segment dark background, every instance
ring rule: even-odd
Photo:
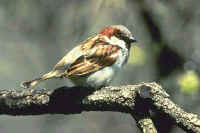
[[[200,1],[196,0],[189,1],[185,0],[178,1],[172,0],[76,0],[0,0],[0,88],[5,89],[22,89],[19,85],[21,81],[35,78],[47,72],[70,50],[76,45],[101,29],[106,26],[116,24],[122,24],[128,27],[138,40],[138,45],[132,48],[130,59],[123,72],[118,75],[112,84],[115,85],[134,84],[140,82],[148,82],[155,81],[162,85],[171,96],[171,99],[187,111],[196,113],[200,113],[200,108],[199,104],[200,100],[199,86],[200,66]],[[1,116],[0,123],[0,133],[27,133],[25,132],[33,133],[67,133],[71,132],[76,133],[122,133],[120,132],[128,133],[139,132],[134,121],[130,115],[126,114],[111,112],[85,112],[79,115],[52,115],[30,116]],[[166,133],[183,133],[183,131],[175,126],[171,125],[166,116],[161,114],[153,116],[159,132]],[[52,80],[40,84],[38,88],[48,88],[53,89],[65,85],[71,86],[70,81]]]

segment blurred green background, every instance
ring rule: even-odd
[[[112,85],[133,84],[140,82],[148,82],[155,81],[162,85],[171,96],[171,99],[187,111],[196,113],[200,113],[200,108],[199,104],[200,100],[199,82],[200,70],[200,10],[200,1],[193,1],[183,0],[179,1],[169,0],[156,0],[152,1],[148,0],[13,0],[0,0],[0,81],[2,89],[12,89],[10,88],[21,89],[19,85],[21,81],[35,78],[47,72],[70,50],[78,43],[79,43],[106,26],[116,24],[122,24],[128,27],[138,40],[138,45],[132,48],[129,63],[114,81]],[[0,132],[3,133],[48,133],[61,133],[65,132],[86,133],[90,132],[97,133],[128,133],[139,132],[134,121],[130,115],[126,114],[111,112],[85,112],[78,115],[53,115],[31,116],[19,116],[15,117],[7,116],[1,116],[0,123]],[[166,133],[183,133],[183,131],[172,124],[167,117],[162,114],[154,115],[154,119],[159,132]],[[48,88],[53,89],[65,85],[71,86],[70,81],[52,80],[39,85],[40,88]]]

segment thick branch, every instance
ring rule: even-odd
[[[111,86],[102,88],[96,91],[81,87],[75,87],[71,88],[63,87],[57,89],[53,91],[43,90],[0,90],[0,114],[19,115],[37,115],[49,113],[52,114],[58,113],[67,114],[81,113],[83,111],[112,111],[123,112],[132,114],[134,118],[139,120],[138,124],[142,129],[144,125],[145,126],[154,128],[153,124],[151,120],[148,115],[146,116],[144,112],[148,112],[149,107],[155,111],[160,111],[166,114],[173,119],[175,123],[188,132],[200,132],[200,120],[198,115],[190,113],[184,111],[170,100],[168,95],[158,84],[154,83],[143,83],[136,85],[131,85],[116,87]],[[141,112],[142,110],[142,115],[137,112]],[[150,126],[148,125],[150,122]]]

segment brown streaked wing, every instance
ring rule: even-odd
[[[98,43],[100,44],[97,44],[92,48],[93,52],[91,52],[86,55],[84,55],[78,58],[75,62],[71,64],[67,71],[67,73],[68,77],[72,77],[85,76],[89,74],[97,71],[107,66],[109,66],[113,64],[117,59],[120,48],[121,47],[119,47],[115,45],[111,45],[105,44],[103,46],[103,43]]]
[[[93,36],[89,38],[85,41],[81,43],[81,49],[84,50],[88,50],[95,46],[97,41],[99,40],[99,35],[94,35],[96,36]]]
[[[86,51],[92,48],[96,43],[99,39],[99,35],[95,34],[95,35],[82,42],[73,49],[59,61],[54,67],[53,70],[63,70],[63,72],[66,68],[66,62],[70,62],[68,56],[69,53],[71,54],[69,55],[73,55],[69,58],[74,57],[80,56],[78,55],[79,53],[77,51]],[[76,51],[77,52],[70,53],[70,52],[74,51],[75,49]]]

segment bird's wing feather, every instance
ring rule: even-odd
[[[89,45],[88,43],[83,45],[82,46],[83,50],[86,50],[85,54],[76,59],[69,67],[67,71],[67,76],[70,77],[85,76],[89,74],[97,71],[107,66],[114,64],[117,59],[119,53],[120,47],[116,45],[110,45],[104,41],[100,40],[99,40],[92,41],[91,40]]]
[[[98,40],[99,36],[98,38],[98,35],[95,34],[95,35],[82,42],[71,50],[72,51],[68,51],[70,52],[68,53],[54,66],[53,70],[58,70],[65,71],[68,67],[70,65],[80,57],[85,54],[85,52],[89,51],[87,50],[91,48],[94,43],[95,45],[95,41]]]

